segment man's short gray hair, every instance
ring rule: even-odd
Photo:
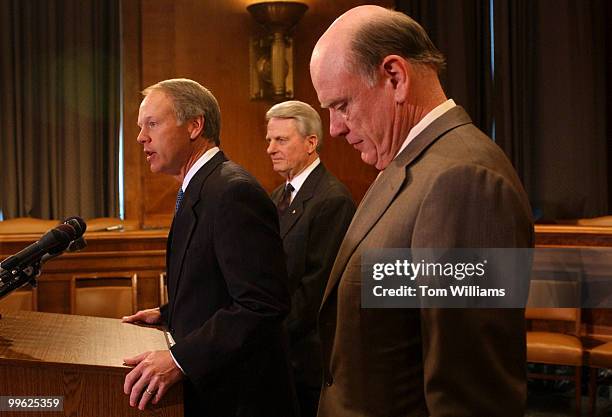
[[[142,93],[145,96],[154,91],[161,91],[169,96],[172,100],[175,113],[180,125],[191,119],[202,115],[204,119],[204,128],[201,136],[213,142],[218,146],[220,143],[220,126],[221,120],[220,109],[217,101],[213,94],[206,88],[195,81],[189,79],[180,78],[176,79],[170,79],[159,82],[146,88]]]
[[[317,138],[317,152],[321,148],[323,140],[323,134],[321,118],[316,110],[308,104],[297,100],[292,100],[279,103],[270,108],[266,114],[266,122],[272,118],[295,119],[297,130],[303,136],[315,135]]]
[[[372,85],[377,79],[377,71],[384,58],[389,55],[398,55],[416,64],[427,65],[439,72],[445,68],[445,60],[443,55],[435,46],[423,28],[414,20],[403,13],[389,10],[388,14],[374,17],[360,28],[356,32],[351,42],[351,50],[348,63],[353,70],[358,70]]]

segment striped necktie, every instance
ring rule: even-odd
[[[290,184],[292,183],[287,183],[282,195],[278,203],[277,208],[279,216],[282,216],[285,212],[289,206],[291,201],[291,194],[294,190],[294,187]]]

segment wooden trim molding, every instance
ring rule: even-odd
[[[550,225],[535,225],[536,242],[536,246],[547,247],[545,246],[578,247],[612,247],[612,227],[590,226],[551,225]]]

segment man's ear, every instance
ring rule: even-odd
[[[410,76],[412,73],[412,64],[406,59],[396,55],[389,55],[384,58],[381,65],[382,72],[386,82],[388,82],[393,89],[396,102],[401,103],[406,102],[410,84]]]
[[[317,136],[315,135],[310,135],[305,138],[305,141],[306,139],[308,153],[309,155],[316,151],[317,146],[319,141]]]
[[[204,130],[205,124],[204,116],[201,115],[191,119],[187,122],[188,124],[188,130],[190,134],[190,140],[194,140],[201,136]]]

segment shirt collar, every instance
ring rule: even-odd
[[[432,110],[415,125],[410,131],[406,139],[399,150],[395,157],[397,157],[407,146],[410,142],[424,130],[428,126],[434,121],[445,113],[449,110],[456,106],[455,102],[451,98],[436,107]]]
[[[294,187],[294,191],[292,191],[291,196],[291,202],[295,196],[306,180],[310,174],[320,163],[320,159],[318,156],[314,161],[299,174],[290,181],[285,184],[290,183]]]
[[[190,181],[197,172],[211,159],[220,151],[219,147],[215,146],[204,153],[192,166],[188,171],[183,181],[181,188],[185,192]]]

